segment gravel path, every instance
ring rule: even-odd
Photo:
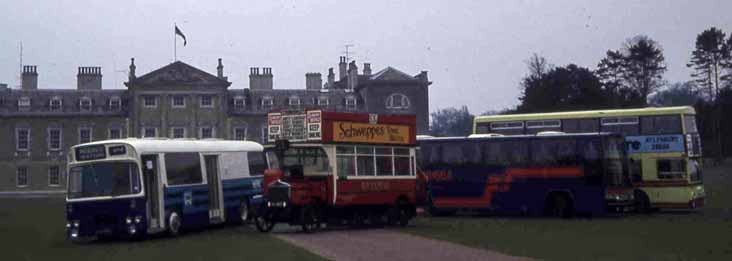
[[[284,232],[276,233],[277,237],[295,245],[299,246],[319,255],[332,260],[417,260],[421,261],[442,260],[456,261],[465,260],[531,260],[527,258],[506,255],[491,251],[473,248],[444,241],[437,240],[381,229],[371,229],[367,230],[328,230],[310,234],[295,232]]]

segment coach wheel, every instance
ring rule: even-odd
[[[320,219],[316,207],[309,205],[301,209],[301,223],[303,232],[308,233],[317,231],[320,227],[321,220]]]
[[[178,236],[180,233],[181,225],[182,225],[180,216],[176,212],[172,212],[169,217],[168,224],[168,231],[171,236]]]
[[[241,201],[241,202],[239,210],[240,217],[239,222],[242,223],[249,221],[250,215],[249,208],[249,204],[247,200],[245,199]]]
[[[399,226],[403,227],[407,225],[409,221],[409,217],[406,210],[405,206],[398,205],[400,206],[395,206],[389,209],[388,214],[387,212],[388,224],[391,226],[399,225]]]
[[[650,201],[647,195],[643,191],[637,190],[635,191],[634,192],[634,199],[635,199],[634,203],[635,211],[639,213],[643,213],[646,214],[651,212]]]
[[[573,211],[572,204],[570,200],[567,196],[559,194],[555,194],[552,198],[550,209],[551,216],[564,218],[568,218],[573,215]]]

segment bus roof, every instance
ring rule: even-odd
[[[499,115],[477,116],[474,122],[477,123],[504,121],[529,120],[542,119],[571,119],[582,118],[605,117],[630,116],[666,115],[669,114],[695,114],[695,109],[690,106],[678,106],[674,107],[653,107],[633,109],[594,110],[584,111],[555,112],[547,113],[513,114]]]
[[[576,138],[599,137],[623,137],[619,134],[615,133],[602,132],[600,133],[573,133],[567,134],[545,135],[518,135],[496,136],[488,136],[468,137],[462,136],[444,137],[440,137],[424,138],[417,141],[421,143],[426,142],[453,141],[463,140],[468,141],[491,140],[523,139],[546,139],[569,138]]]
[[[110,144],[125,144],[129,145],[135,149],[137,153],[141,154],[146,153],[171,152],[230,152],[253,151],[263,151],[263,147],[259,143],[248,141],[222,140],[214,139],[197,140],[191,139],[174,139],[152,138],[128,138],[126,139],[121,139],[98,141],[76,145],[71,148],[73,149],[80,146]]]

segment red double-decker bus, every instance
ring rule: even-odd
[[[346,224],[353,226],[407,225],[416,213],[415,207],[419,191],[416,172],[416,122],[414,116],[332,112],[311,110],[292,112],[277,112],[268,114],[268,135],[267,156],[269,168],[264,175],[264,203],[260,206],[255,223],[258,229],[263,232],[270,231],[278,221],[301,226],[304,232],[316,231],[324,224]]]

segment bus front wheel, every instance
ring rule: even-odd
[[[635,201],[634,204],[635,210],[636,212],[646,214],[651,212],[650,200],[646,193],[640,190],[636,190],[634,193],[634,197]]]
[[[169,216],[168,223],[168,231],[171,236],[178,236],[180,233],[181,226],[182,224],[180,216],[176,212],[172,212]]]
[[[560,193],[554,193],[547,200],[549,204],[547,211],[550,216],[564,218],[568,218],[572,217],[574,213],[573,204],[572,200],[567,195]]]

